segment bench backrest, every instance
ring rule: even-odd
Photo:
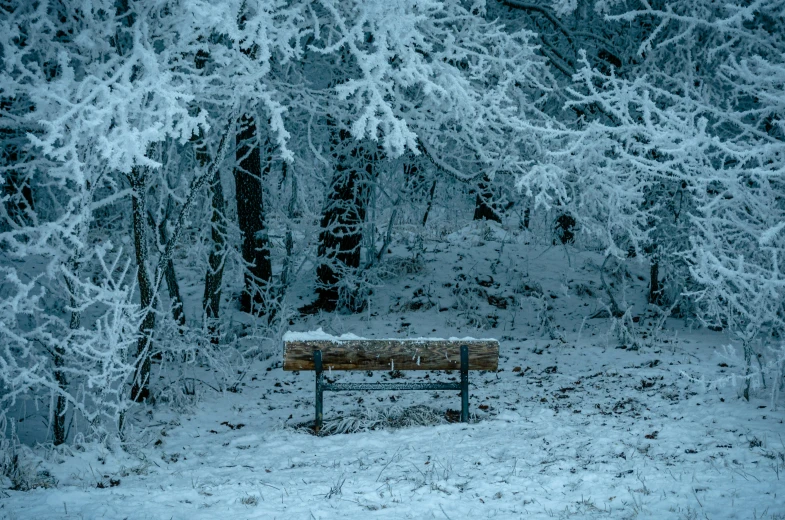
[[[310,339],[306,340],[284,340],[284,370],[294,371],[301,370],[315,370],[313,352],[321,349],[324,370],[460,370],[460,347],[467,344],[469,351],[469,370],[497,371],[499,351],[498,341],[491,339],[433,339],[375,339],[331,340]]]

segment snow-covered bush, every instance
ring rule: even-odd
[[[640,30],[637,64],[624,65],[621,71],[599,69],[583,52],[566,107],[594,117],[585,117],[551,136],[547,160],[523,172],[518,183],[542,205],[559,204],[568,207],[578,220],[582,230],[602,239],[608,253],[623,259],[628,253],[627,243],[638,252],[668,256],[682,274],[677,281],[681,294],[707,323],[729,329],[744,345],[748,363],[753,359],[752,342],[760,333],[785,334],[785,283],[782,279],[785,218],[785,162],[785,123],[780,116],[785,108],[782,86],[785,40],[772,21],[781,17],[783,2],[774,0],[745,7],[731,4],[718,6],[709,2],[646,3],[639,10],[620,3],[598,5],[608,21],[625,23]]]
[[[3,130],[26,136],[19,161],[3,170],[19,169],[35,196],[24,220],[3,212],[7,232],[0,233],[4,267],[2,376],[4,410],[11,409],[20,397],[49,400],[52,438],[57,445],[79,430],[89,434],[115,432],[126,409],[129,377],[151,354],[146,336],[153,331],[141,326],[151,314],[150,301],[139,301],[133,274],[146,274],[147,264],[133,266],[133,251],[146,251],[146,240],[136,235],[135,248],[113,248],[110,228],[127,232],[128,198],[135,204],[145,197],[144,173],[161,165],[153,159],[154,144],[167,139],[186,141],[197,130],[206,128],[205,112],[191,109],[189,85],[173,65],[182,55],[169,52],[175,25],[183,21],[167,2],[117,3],[94,0],[79,5],[13,2],[3,7],[5,14],[0,22],[3,56],[0,78],[0,95],[25,101],[17,104],[3,104]],[[145,207],[139,216],[143,227],[147,218]],[[98,210],[114,210],[99,220]]]
[[[133,373],[135,357],[133,351],[140,319],[139,305],[134,302],[134,284],[129,282],[129,261],[119,264],[122,254],[106,255],[107,245],[93,254],[103,271],[96,275],[99,284],[62,269],[39,275],[27,282],[22,282],[18,270],[3,267],[2,297],[0,301],[1,324],[0,329],[0,386],[3,390],[0,405],[3,414],[13,414],[28,401],[35,406],[48,406],[55,444],[63,442],[67,436],[82,432],[89,435],[116,433],[128,404],[126,385]],[[49,296],[60,284],[67,285],[70,293],[68,302]]]

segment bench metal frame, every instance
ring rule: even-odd
[[[381,390],[461,390],[461,422],[468,423],[469,413],[469,391],[468,374],[469,368],[468,345],[460,345],[460,382],[452,383],[445,382],[423,383],[329,383],[324,380],[322,350],[314,350],[313,355],[316,378],[315,387],[316,394],[315,409],[315,421],[314,425],[316,432],[320,431],[323,425],[323,394],[327,391]]]

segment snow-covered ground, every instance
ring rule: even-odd
[[[646,267],[633,264],[613,281],[617,296],[634,307],[625,337],[609,318],[589,318],[601,309],[598,270],[601,257],[569,248],[528,245],[525,234],[513,236],[496,227],[476,223],[439,241],[428,242],[419,256],[400,245],[387,260],[392,267],[385,285],[375,289],[371,307],[359,315],[325,315],[293,319],[292,331],[323,329],[330,334],[352,333],[366,337],[476,336],[500,339],[499,372],[470,374],[472,423],[449,422],[461,406],[457,392],[350,392],[325,395],[326,428],[350,432],[314,437],[305,426],[313,417],[313,373],[282,372],[279,351],[253,363],[236,392],[218,393],[199,385],[200,400],[177,414],[161,404],[136,410],[136,423],[145,425],[125,450],[112,446],[73,446],[56,453],[42,449],[22,453],[21,464],[42,486],[26,492],[0,488],[0,519],[197,519],[542,518],[785,519],[785,414],[782,396],[772,398],[770,386],[756,390],[748,404],[731,378],[742,371],[741,360],[717,354],[729,338],[670,318],[660,331],[643,303]],[[335,373],[329,376],[344,381],[387,380],[393,374]],[[457,374],[404,372],[405,379],[449,380]],[[307,303],[311,289],[304,279],[293,304]]]

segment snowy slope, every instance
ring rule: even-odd
[[[400,244],[388,258],[391,269],[384,287],[377,288],[371,306],[359,315],[325,315],[293,320],[290,329],[372,337],[496,337],[501,343],[499,372],[470,374],[472,424],[450,423],[460,406],[457,392],[351,392],[325,395],[327,425],[350,433],[314,437],[306,427],[313,414],[313,374],[282,372],[279,351],[253,363],[236,393],[218,393],[200,386],[200,399],[191,409],[176,413],[162,405],[136,410],[136,424],[143,424],[125,451],[114,445],[74,447],[55,453],[43,449],[22,453],[25,470],[44,486],[28,491],[0,490],[0,519],[152,519],[501,518],[785,518],[785,414],[781,395],[772,399],[770,388],[758,390],[749,404],[731,383],[711,384],[740,371],[741,360],[720,357],[716,351],[729,340],[720,333],[688,328],[681,320],[668,320],[665,330],[652,330],[655,318],[644,306],[645,284],[633,264],[613,282],[619,299],[634,307],[635,335],[619,338],[608,318],[589,318],[601,309],[596,254],[529,243],[524,234],[511,235],[500,228],[476,224],[428,245],[417,256]],[[333,373],[342,381],[388,380],[398,374]],[[450,380],[456,373],[403,373],[407,379]],[[303,279],[292,300],[295,305],[310,299],[309,280]],[[431,424],[398,427],[407,421]]]

